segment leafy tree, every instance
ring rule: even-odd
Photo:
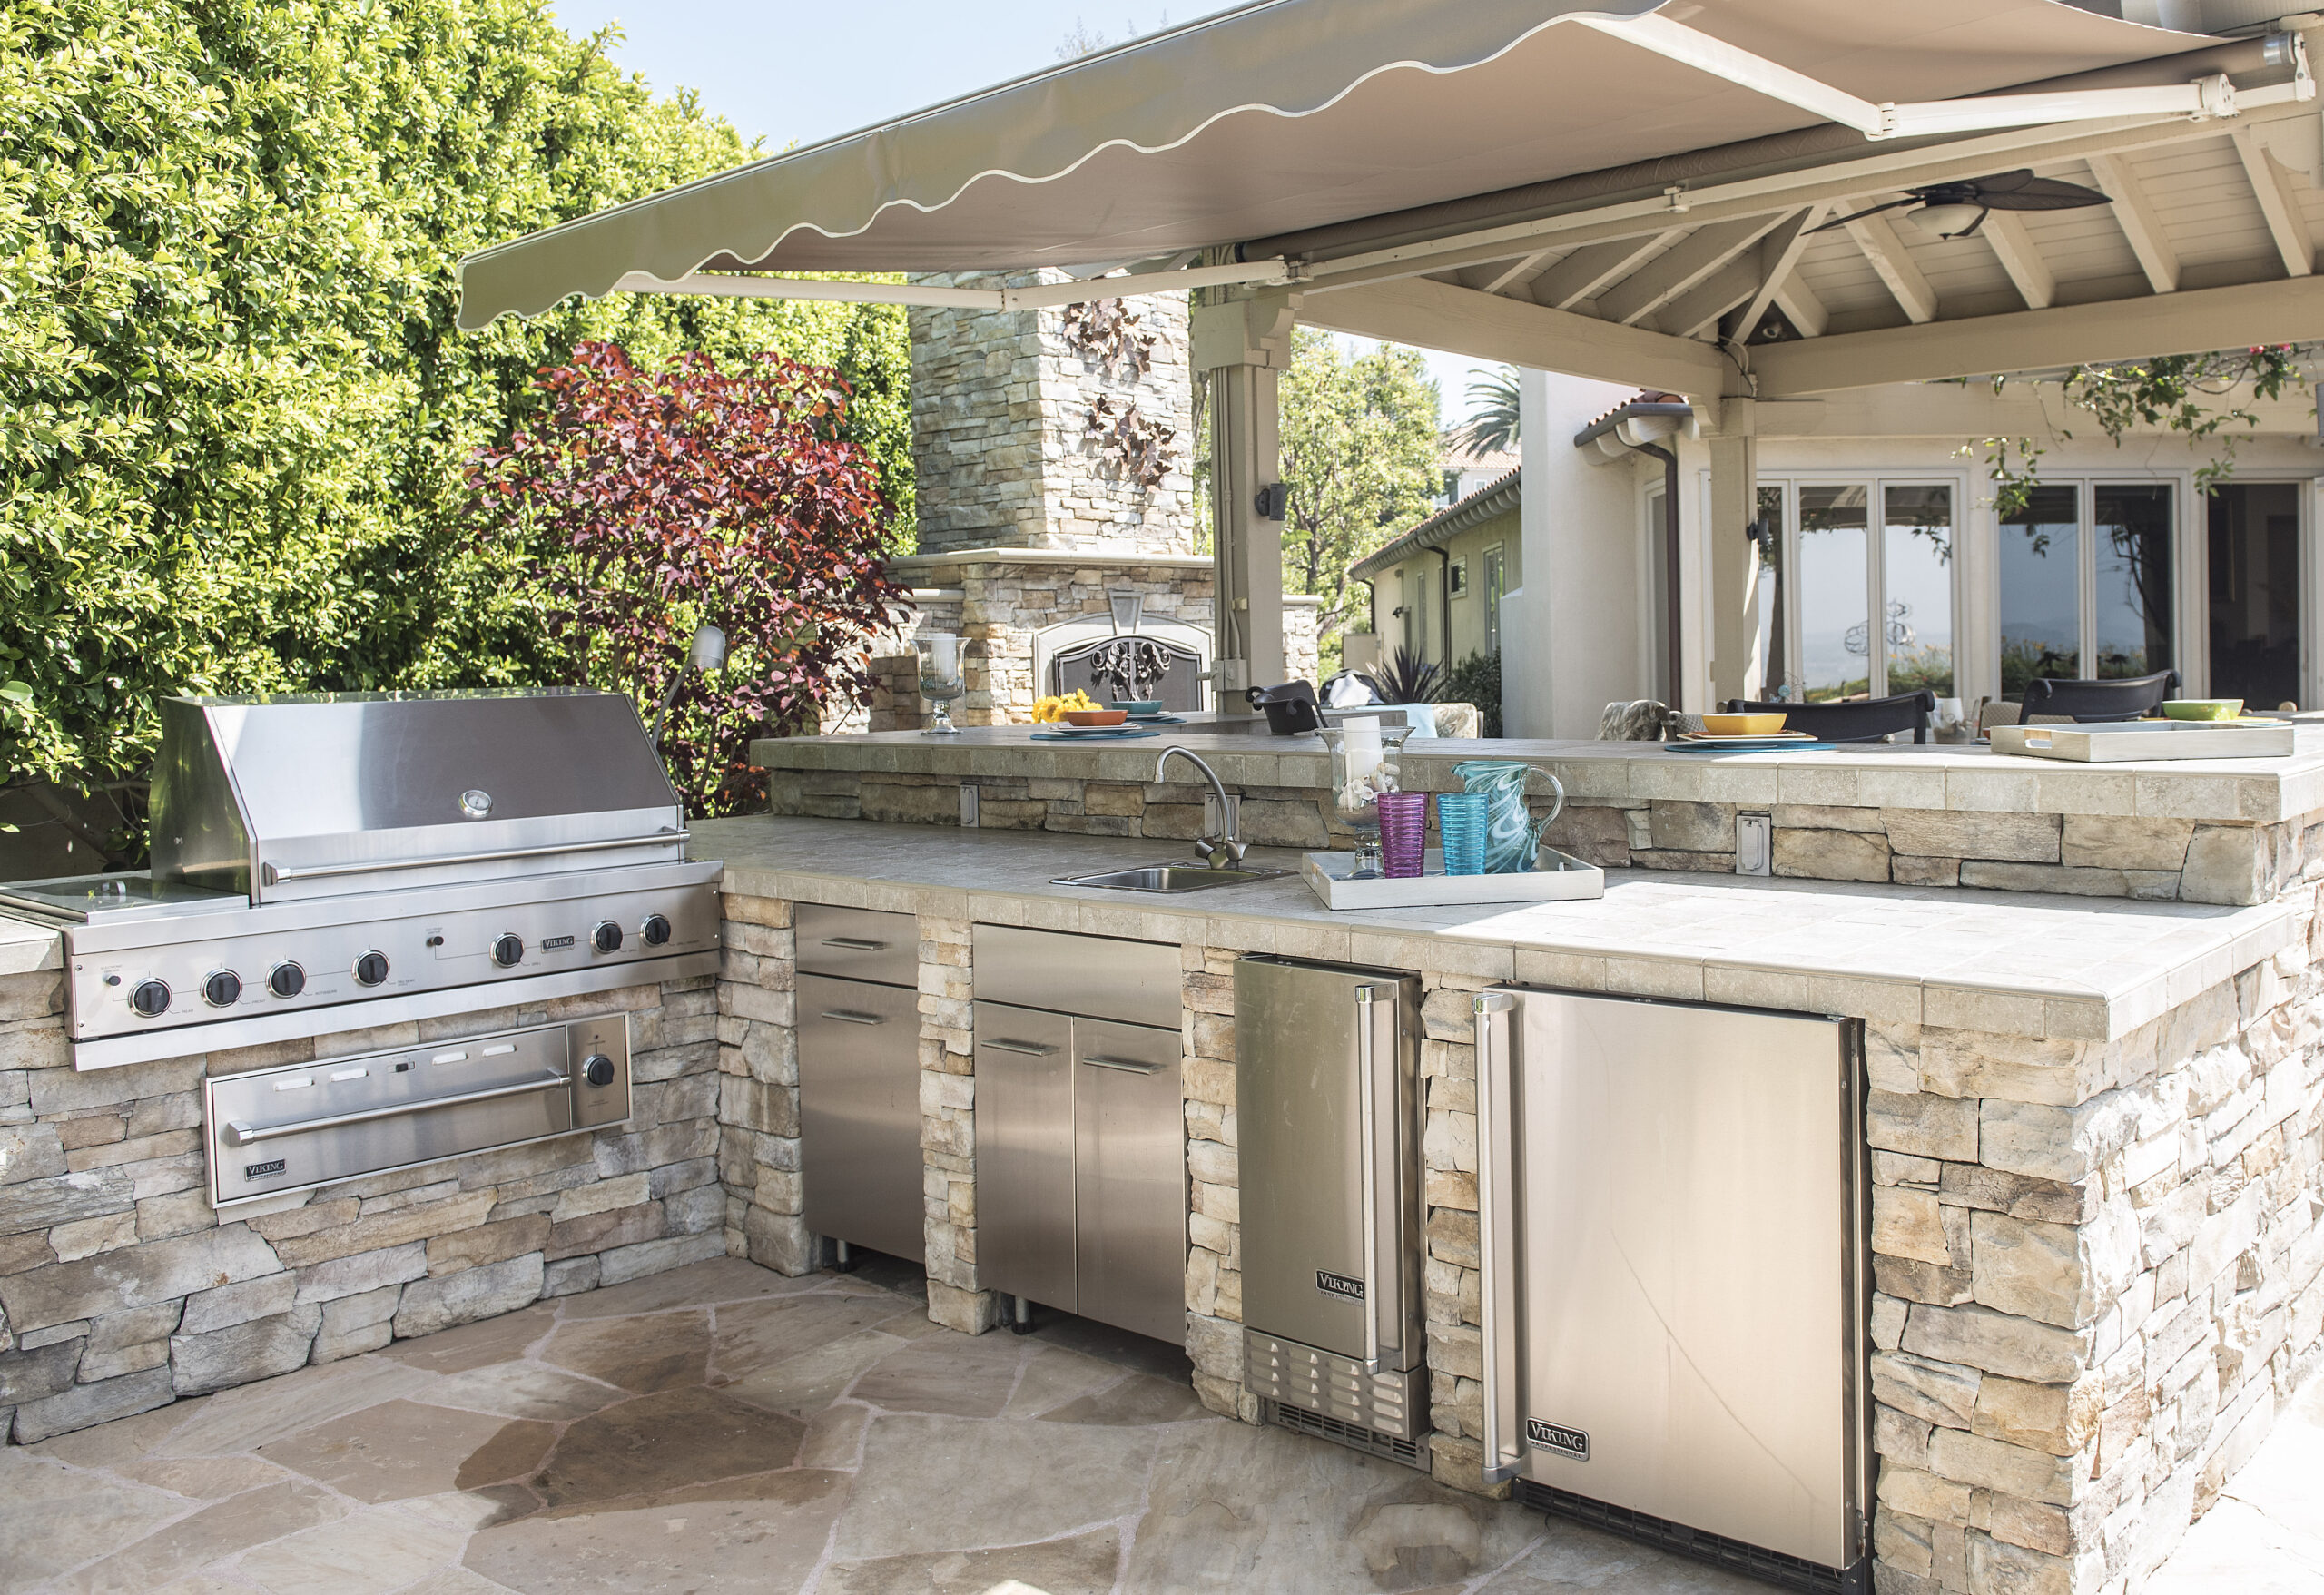
[[[1521,388],[1516,367],[1502,364],[1495,372],[1471,382],[1467,390],[1470,410],[1468,420],[1445,439],[1451,446],[1477,456],[1512,451],[1518,447],[1521,427]]]
[[[457,259],[472,249],[743,162],[753,151],[685,94],[660,101],[606,59],[606,36],[568,38],[538,0],[404,0],[353,6],[310,0],[15,0],[0,12],[0,763],[11,785],[44,778],[78,788],[133,784],[151,756],[163,694],[518,684],[549,679],[559,663],[526,594],[527,551],[476,542],[460,523],[465,464],[537,404],[531,375],[586,339],[618,340],[647,365],[692,349],[728,362],[769,348],[837,369],[854,389],[847,428],[881,463],[882,486],[908,525],[910,471],[904,319],[897,308],[615,296],[471,335],[455,330]]]
[[[848,397],[831,371],[767,354],[731,375],[702,354],[683,354],[656,372],[640,371],[619,347],[596,342],[576,348],[572,363],[540,374],[547,411],[502,448],[481,451],[469,477],[484,540],[528,563],[534,597],[559,680],[630,692],[648,715],[685,662],[687,639],[706,621],[728,636],[728,665],[715,679],[684,674],[665,754],[691,813],[742,812],[764,799],[763,776],[747,766],[746,742],[762,728],[812,729],[833,692],[860,697],[872,684],[861,640],[887,625],[886,605],[907,595],[881,574],[882,512],[875,465],[862,446],[844,440]]]
[[[1437,476],[1437,393],[1419,350],[1384,344],[1351,358],[1329,332],[1295,328],[1292,366],[1281,378],[1281,468],[1289,490],[1283,547],[1285,590],[1321,596],[1317,623],[1322,669],[1327,674],[1337,669],[1341,635],[1353,612],[1348,567],[1428,515]]]

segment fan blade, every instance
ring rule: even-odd
[[[1993,209],[2034,211],[2073,209],[2110,203],[2109,196],[2093,189],[2057,179],[2039,177],[2024,168],[1960,184],[1971,195],[1970,202]]]
[[[1811,234],[1841,227],[1850,222],[1905,206],[1917,205],[1925,202],[1918,191],[1903,197],[1845,216],[1836,218],[1807,231]]]

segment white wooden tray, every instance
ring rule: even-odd
[[[2262,725],[2170,721],[2137,721],[2076,724],[1999,725],[1990,729],[1990,743],[1996,753],[2076,762],[2108,762],[2287,756],[2294,753],[2294,733],[2289,723]]]
[[[1358,855],[1349,852],[1305,853],[1302,877],[1328,909],[1344,910],[1472,903],[1521,902],[1602,898],[1604,888],[1603,871],[1544,845],[1532,871],[1454,876],[1443,874],[1441,849],[1427,849],[1422,875],[1414,878],[1349,880]]]

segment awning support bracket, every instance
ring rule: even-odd
[[[2292,81],[2240,93],[2225,74],[2215,74],[2176,84],[1963,97],[1947,101],[1875,103],[1657,14],[1624,18],[1575,15],[1573,22],[1853,128],[1873,141],[1941,133],[2119,117],[2182,115],[2193,120],[2234,117],[2246,108],[2316,98],[2317,89],[2301,37],[2289,34]]]

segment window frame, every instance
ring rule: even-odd
[[[2173,661],[2162,667],[2179,672],[2182,694],[2193,694],[2208,683],[2208,507],[2186,473],[2141,475],[2097,470],[2043,471],[2039,486],[2073,488],[2076,494],[2078,636],[2076,680],[2098,680],[2096,493],[2105,487],[2163,488],[2170,509],[2170,545],[2165,562],[2172,579],[2172,613],[2169,633]],[[2002,696],[2002,622],[1998,546],[2006,524],[1996,509],[1991,516],[1995,546],[1990,667],[1994,696]],[[2237,481],[2306,480],[2275,474],[2238,472]],[[2201,539],[2189,535],[2196,505],[2204,507]],[[2307,658],[2308,616],[2302,615],[2303,663]],[[2305,550],[2306,521],[2301,533]]]
[[[1800,554],[1800,503],[1802,488],[1862,487],[1867,491],[1866,615],[1871,629],[1872,652],[1867,655],[1867,692],[1874,699],[1888,695],[1886,615],[1886,491],[1892,487],[1946,487],[1952,492],[1951,555],[1948,560],[1949,620],[1954,680],[1952,696],[1962,696],[1966,588],[1964,578],[1965,549],[1971,528],[1970,510],[1974,505],[1967,472],[1914,470],[1876,468],[1860,470],[1821,469],[1758,474],[1755,487],[1783,489],[1783,575],[1786,582],[1784,661],[1790,673],[1785,682],[1803,696],[1801,611],[1797,576]],[[1778,682],[1766,682],[1761,689],[1771,696]]]

